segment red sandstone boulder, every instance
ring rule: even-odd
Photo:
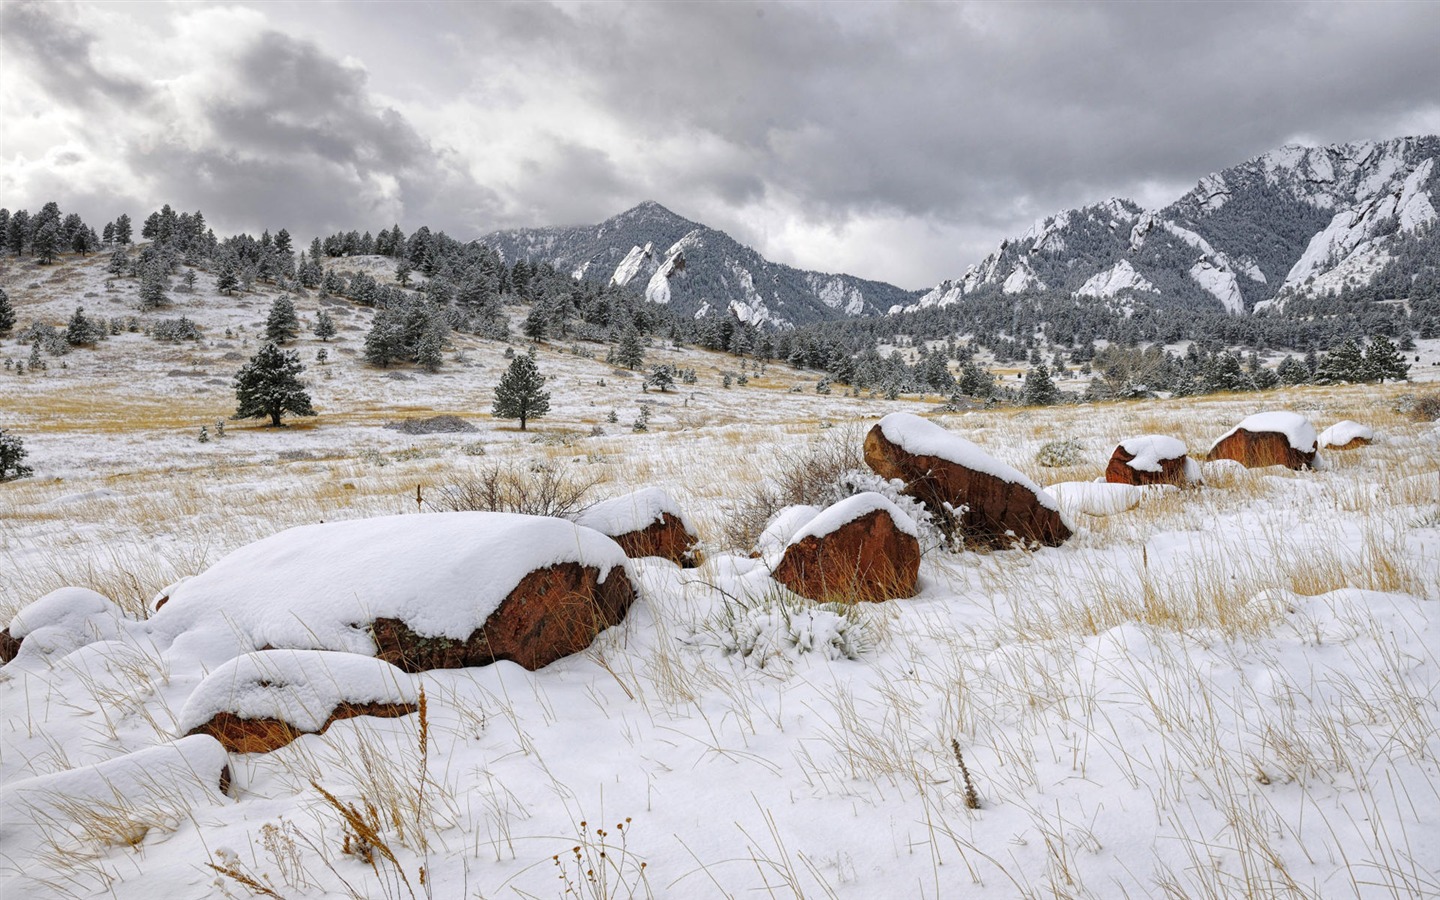
[[[884,478],[905,481],[905,493],[922,501],[942,523],[952,518],[955,529],[970,543],[1001,548],[1021,541],[1056,546],[1068,539],[1073,532],[1063,518],[1055,499],[1022,473],[987,454],[976,445],[916,415],[897,413],[884,417],[866,436],[864,449],[865,463]]]
[[[614,539],[629,558],[662,557],[686,568],[698,566],[701,561],[697,546],[699,538],[696,529],[667,493],[659,488],[649,488],[596,504],[574,518],[576,523],[593,529]]]
[[[1313,426],[1302,416],[1289,412],[1269,412],[1249,416],[1233,429],[1216,441],[1206,456],[1207,461],[1223,459],[1235,460],[1250,468],[1280,465],[1293,469],[1314,468],[1317,455],[1317,438]]]
[[[0,630],[0,665],[10,662],[18,654],[21,644],[21,639],[12,636],[9,629]]]
[[[180,730],[184,735],[208,734],[220,741],[227,751],[239,753],[271,752],[306,734],[322,733],[338,720],[360,716],[399,717],[418,710],[418,693],[411,677],[385,661],[353,654],[310,650],[267,650],[236,657],[211,672],[189,697],[179,717]]]
[[[1166,484],[1185,486],[1200,483],[1203,479],[1197,464],[1189,458],[1184,443],[1176,439],[1158,435],[1147,435],[1125,439],[1117,445],[1105,471],[1105,482],[1135,485]]]
[[[91,643],[123,637],[131,622],[114,602],[93,590],[77,587],[64,587],[51,592],[22,608],[11,620],[0,636],[0,664],[9,662],[22,654],[32,659],[57,659]]]
[[[1317,439],[1320,447],[1338,450],[1350,450],[1369,445],[1374,441],[1374,431],[1369,427],[1350,420],[1343,420],[1324,430]]]
[[[799,595],[824,602],[878,601],[915,596],[921,551],[914,521],[891,502],[877,493],[867,492],[843,500],[816,515],[793,536],[772,576]]]
[[[328,650],[375,656],[406,670],[480,665],[506,658],[532,670],[585,648],[605,628],[621,621],[636,597],[620,545],[598,532],[558,518],[482,512],[459,512],[386,517],[295,527],[231,553],[201,574],[172,587],[169,600],[147,623],[157,640],[192,641],[218,663],[261,648]]]

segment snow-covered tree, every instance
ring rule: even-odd
[[[323,342],[327,342],[330,338],[335,336],[337,330],[333,320],[328,311],[321,309],[318,313],[314,330],[314,335]]]
[[[267,318],[264,339],[275,344],[286,344],[299,334],[300,324],[292,301],[287,296],[280,296],[273,301]]]
[[[645,351],[639,332],[632,324],[622,332],[620,339],[611,356],[613,364],[632,370],[637,369],[644,364]]]
[[[121,213],[116,219],[114,223],[114,241],[123,246],[132,243],[132,223],[130,217],[126,214]]]
[[[65,334],[65,342],[71,346],[89,346],[94,344],[99,340],[103,333],[100,325],[85,316],[83,307],[77,307],[68,324]]]
[[[14,310],[10,302],[8,295],[4,289],[0,287],[0,337],[8,336],[13,328],[16,320]]]
[[[22,464],[22,460],[28,455],[23,443],[19,437],[0,429],[0,482],[29,476],[34,473],[31,468]]]
[[[496,389],[492,412],[495,417],[506,419],[519,419],[521,431],[526,430],[528,420],[544,416],[549,410],[549,393],[542,390],[547,378],[539,372],[532,357],[528,354],[518,354],[511,363]]]
[[[675,387],[673,366],[665,365],[658,365],[653,367],[651,371],[646,377],[643,383],[642,389],[654,388],[662,392],[667,392]]]
[[[1361,349],[1355,340],[1347,338],[1322,358],[1315,373],[1315,381],[1326,384],[1357,382],[1365,379],[1365,360]]]
[[[1378,335],[1371,338],[1364,351],[1363,358],[1364,381],[1407,380],[1410,366],[1401,355],[1396,345],[1383,335]]]
[[[1041,363],[1030,370],[1026,374],[1021,398],[1021,402],[1026,405],[1053,405],[1061,400],[1061,391],[1053,384],[1048,367]]]
[[[140,293],[140,300],[141,308],[145,310],[159,309],[169,305],[168,291],[168,280],[163,266],[157,261],[146,266],[142,274]]]
[[[282,351],[274,342],[265,344],[255,356],[237,374],[234,379],[237,401],[237,409],[233,417],[237,419],[269,417],[274,428],[282,425],[282,415],[286,413],[301,416],[316,416],[310,398],[298,376],[304,369],[296,351]]]

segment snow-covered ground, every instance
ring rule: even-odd
[[[524,433],[488,415],[505,347],[462,336],[441,374],[366,369],[357,360],[369,313],[338,304],[329,361],[306,372],[319,416],[276,429],[219,420],[235,408],[229,379],[255,348],[270,296],[220,301],[203,291],[151,319],[189,315],[207,329],[201,344],[171,346],[126,333],[23,377],[0,369],[0,421],[25,439],[36,477],[0,485],[0,620],[62,585],[95,589],[141,619],[155,593],[240,547],[298,524],[435,511],[445,488],[498,465],[598,481],[592,500],[663,487],[701,532],[706,563],[694,570],[651,559],[628,564],[641,598],[590,650],[531,673],[509,663],[413,676],[427,698],[425,717],[345,719],[270,754],[230,755],[228,794],[214,786],[215,750],[202,735],[176,743],[186,700],[215,664],[105,629],[106,643],[23,657],[0,671],[0,892],[19,897],[550,897],[601,897],[1432,896],[1440,892],[1440,659],[1440,429],[1391,412],[1405,385],[1311,388],[1182,400],[939,415],[934,402],[815,394],[815,375],[772,365],[739,388],[720,384],[741,362],[723,355],[650,347],[649,359],[696,369],[698,382],[661,395],[556,341],[538,351],[539,369],[551,377],[552,411]],[[1318,431],[1348,418],[1375,429],[1374,445],[1329,453],[1316,473],[1204,463],[1204,487],[1141,493],[1137,504],[1067,503],[1078,534],[1057,549],[926,554],[917,598],[846,609],[812,607],[778,592],[761,559],[724,538],[741,505],[787,463],[817,447],[854,446],[885,413],[921,413],[1043,486],[1099,478],[1117,440],[1136,434],[1172,435],[1198,454],[1249,414],[1297,411]],[[135,314],[132,281],[108,291],[95,265],[4,272],[20,320]],[[479,433],[407,435],[384,423],[440,413],[462,415]],[[1034,461],[1043,443],[1068,437],[1082,445],[1078,464],[1046,469]],[[295,343],[308,365],[321,344],[307,334]],[[643,403],[652,409],[648,433],[630,430]],[[11,339],[0,341],[0,358],[29,355]],[[312,322],[320,303],[312,294],[296,304]],[[979,807],[969,808],[961,754]]]

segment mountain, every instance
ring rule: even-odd
[[[1128,316],[1141,308],[1245,313],[1284,307],[1292,298],[1325,296],[1369,287],[1378,299],[1409,295],[1422,271],[1426,293],[1435,291],[1435,268],[1440,265],[1440,228],[1433,227],[1440,201],[1440,137],[1433,135],[1321,147],[1286,146],[1201,179],[1195,188],[1165,208],[1149,212],[1130,200],[1114,199],[1040,220],[1020,238],[1002,242],[998,249],[957,279],[944,281],[914,303],[895,306],[894,313],[1029,292],[1066,292],[1078,303],[1104,307],[1112,315]]]
[[[594,226],[534,228],[494,232],[480,239],[512,263],[521,259],[547,262],[578,277],[642,286],[648,300],[671,305],[684,314],[698,317],[731,311],[742,321],[782,328],[844,318],[879,315],[894,306],[913,303],[919,294],[888,284],[845,275],[807,271],[772,262],[723,233],[688,220],[653,202],[646,202]]]

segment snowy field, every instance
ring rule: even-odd
[[[440,374],[366,369],[357,359],[370,313],[330,300],[340,333],[320,366],[308,330],[298,341],[318,415],[276,430],[232,421],[231,376],[254,351],[271,296],[216,297],[202,288],[153,318],[189,315],[206,329],[199,344],[170,345],[125,333],[22,377],[0,370],[0,424],[24,438],[36,477],[0,486],[0,623],[57,587],[89,587],[141,620],[162,588],[288,526],[387,515],[431,515],[449,487],[496,467],[594,484],[590,501],[658,485],[675,498],[700,530],[706,562],[692,570],[654,559],[627,563],[640,600],[588,650],[531,673],[509,663],[409,676],[395,697],[426,696],[424,715],[349,718],[270,753],[216,756],[203,737],[177,742],[192,693],[225,662],[139,640],[125,622],[85,626],[107,640],[70,654],[29,652],[0,671],[0,886],[7,897],[940,897],[1415,897],[1440,895],[1440,637],[1440,428],[1393,412],[1400,395],[1434,385],[1317,387],[1179,400],[945,414],[929,400],[816,395],[813,375],[771,365],[742,387],[721,387],[737,358],[652,345],[647,359],[696,369],[698,382],[661,395],[603,364],[604,346],[549,342],[537,355],[553,393],[551,413],[523,432],[488,415],[505,345],[461,336]],[[1150,433],[1177,437],[1196,455],[1248,415],[1272,409],[1299,412],[1319,431],[1349,419],[1375,429],[1372,446],[1326,453],[1319,472],[1201,464],[1205,486],[1148,496],[1132,510],[1087,503],[1085,490],[1061,489],[1077,535],[1056,549],[925,553],[916,598],[830,610],[785,597],[737,535],[750,499],[785,472],[855,454],[867,428],[888,412],[919,412],[1044,485],[1097,479],[1119,439]],[[21,321],[136,314],[133,281],[107,288],[98,262],[0,272]],[[445,412],[469,420],[475,433],[410,435],[383,425]],[[1038,465],[1041,445],[1065,438],[1079,443],[1071,465]],[[0,358],[29,355],[13,339],[0,341]],[[211,776],[228,763],[230,789],[220,794]],[[631,431],[643,404],[651,409],[649,432]],[[312,322],[320,302],[312,294],[296,304]],[[1432,341],[1414,375],[1431,378]]]

